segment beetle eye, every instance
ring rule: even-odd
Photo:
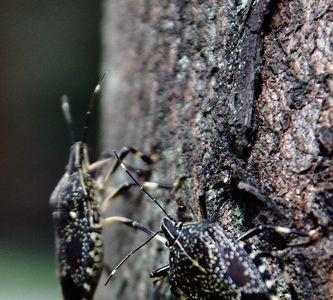
[[[170,245],[169,241],[166,241],[165,244],[166,247],[169,247]]]

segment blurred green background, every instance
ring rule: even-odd
[[[64,93],[69,95],[72,105],[72,110],[78,131],[81,127],[83,116],[89,98],[99,77],[99,62],[100,42],[99,38],[100,2],[88,0],[74,1],[55,1],[45,0],[17,1],[13,0],[0,2],[0,102],[0,161],[1,175],[0,186],[1,192],[0,209],[0,299],[14,300],[19,299],[61,299],[58,283],[55,276],[53,238],[53,230],[51,220],[51,211],[48,203],[50,194],[64,170],[68,152],[68,133],[61,113],[59,98]],[[96,128],[97,121],[95,117],[94,124],[89,134],[90,147],[96,152],[97,133]]]

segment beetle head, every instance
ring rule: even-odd
[[[161,228],[167,240],[167,246],[169,247],[173,245],[175,241],[178,237],[180,233],[183,223],[181,222],[176,222],[166,217],[162,219]]]

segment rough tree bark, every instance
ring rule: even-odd
[[[332,197],[333,110],[332,106],[333,84],[332,38],[333,18],[332,0],[271,1],[267,0],[229,1],[224,0],[188,1],[104,0],[103,36],[104,46],[103,70],[110,71],[103,98],[101,135],[103,150],[119,149],[125,145],[131,145],[150,153],[159,153],[160,160],[154,165],[153,180],[172,181],[183,176],[184,180],[180,189],[173,195],[156,193],[170,213],[183,220],[201,221],[199,199],[206,195],[209,218],[217,217],[217,221],[233,235],[237,236],[256,225],[266,223],[285,225],[304,230],[319,228],[318,238],[308,245],[283,252],[282,258],[299,299],[333,299],[333,280],[332,257],[333,250],[332,221],[333,212]],[[133,258],[119,271],[106,290],[100,289],[99,293],[103,299],[149,299],[153,286],[148,274],[153,268],[167,262],[167,253],[156,243],[152,243]],[[159,229],[162,213],[142,195],[128,194],[126,198],[116,202],[108,212],[113,215],[123,215],[140,221],[155,230]],[[107,262],[112,266],[129,250],[147,237],[116,224],[106,232]],[[281,248],[292,239],[278,235],[263,235],[253,239],[254,246],[261,248]],[[236,186],[241,179],[264,192],[260,200]],[[281,271],[274,260],[269,262],[274,277],[281,278]],[[279,292],[283,299],[288,299],[286,285],[279,279]],[[165,299],[171,296],[166,292]]]

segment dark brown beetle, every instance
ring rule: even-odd
[[[208,220],[200,222],[177,222],[163,210],[167,217],[163,218],[160,232],[148,232],[151,236],[148,240],[126,256],[112,271],[106,283],[110,280],[117,270],[127,259],[131,255],[144,246],[152,239],[157,237],[164,242],[169,249],[169,263],[155,270],[149,275],[153,278],[163,278],[168,276],[172,294],[178,297],[193,300],[235,299],[260,300],[270,299],[275,300],[279,299],[275,292],[274,281],[270,279],[270,275],[266,267],[260,263],[259,257],[268,254],[260,251],[248,253],[244,248],[244,241],[266,230],[271,231],[309,237],[314,235],[317,231],[303,232],[286,227],[270,225],[262,225],[250,230],[237,239],[233,238],[226,233],[218,223]],[[153,196],[146,191],[133,176],[122,162],[121,166],[147,196],[161,207]],[[136,222],[127,219],[126,224],[130,226]],[[157,235],[161,232],[164,237]],[[145,229],[146,234],[149,229]]]
[[[63,296],[65,300],[92,300],[104,266],[103,261],[103,249],[102,228],[113,221],[102,218],[101,212],[105,211],[114,199],[133,185],[129,183],[124,184],[102,201],[100,192],[104,189],[104,184],[119,167],[119,163],[117,160],[102,177],[95,179],[94,172],[107,165],[114,159],[110,156],[90,164],[86,142],[86,138],[90,120],[90,116],[94,107],[103,77],[93,92],[86,115],[82,139],[81,141],[75,141],[71,116],[67,96],[62,97],[62,109],[71,133],[71,147],[68,162],[65,173],[54,190],[50,198],[50,203],[54,210],[53,215],[55,234],[56,255],[57,271],[61,286]],[[150,164],[154,162],[154,156],[148,156],[133,148],[125,147],[121,151],[120,157],[124,158],[130,153],[137,156],[146,163]],[[155,183],[145,182],[146,186],[152,185],[161,186]],[[136,171],[145,171],[137,169]]]

